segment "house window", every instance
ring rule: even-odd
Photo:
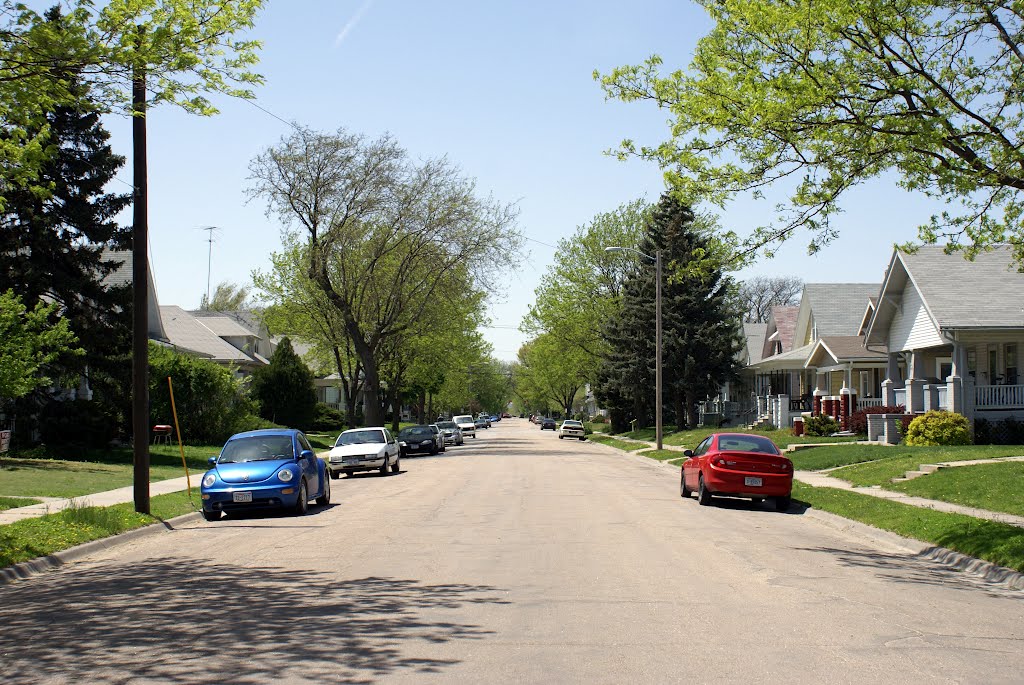
[[[1018,381],[1016,354],[1016,344],[1006,344],[1004,348],[1005,371],[1006,371],[1004,382],[1008,385],[1016,385]]]
[[[997,350],[991,347],[988,351],[988,383],[992,385],[998,384],[1000,379],[997,373]]]
[[[969,348],[967,351],[967,367],[969,375],[973,378],[976,378],[977,364],[977,352],[975,348]]]
[[[937,377],[940,382],[944,382],[952,373],[952,357],[940,357],[936,359],[936,371]]]

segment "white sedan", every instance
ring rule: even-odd
[[[379,470],[380,475],[388,475],[389,469],[391,473],[400,473],[400,452],[398,442],[385,427],[373,427],[347,430],[342,433],[329,453],[328,464],[332,478],[337,478],[343,473],[350,475],[358,471]]]
[[[585,440],[585,428],[582,422],[577,420],[564,420],[558,430],[558,435],[559,439],[563,439],[567,437],[574,438],[581,440]]]

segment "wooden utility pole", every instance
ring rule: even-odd
[[[137,61],[132,73],[133,151],[133,269],[132,414],[134,471],[134,495],[135,511],[150,514],[150,496],[148,356],[148,198],[146,126],[146,68]],[[139,26],[139,40],[141,43],[143,29]]]

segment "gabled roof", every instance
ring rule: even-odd
[[[772,345],[775,341],[781,342],[782,353],[792,350],[793,342],[793,333],[799,306],[787,306],[776,306],[772,308],[767,324],[766,335],[762,348],[761,358],[771,355]]]
[[[864,336],[877,308],[878,297],[870,297],[864,311],[857,333],[858,336]]]
[[[214,316],[204,315],[196,318],[199,323],[207,328],[216,335],[220,337],[254,337],[256,334],[241,325],[232,319],[226,316]]]
[[[758,371],[791,370],[802,369],[815,345],[809,344],[799,348],[768,357],[763,358],[755,364],[748,366]]]
[[[864,307],[869,298],[878,295],[880,288],[879,283],[809,283],[804,285],[796,326],[796,343],[806,339],[812,319],[819,338],[826,336],[849,336],[856,335],[864,312]]]
[[[814,344],[805,364],[805,368],[817,368],[857,362],[879,362],[883,363],[887,361],[886,351],[875,349],[870,350],[864,347],[864,338],[860,336],[828,336],[821,338]]]
[[[172,345],[219,362],[230,362],[250,364],[259,363],[250,356],[232,346],[214,333],[198,319],[177,305],[166,305],[159,308],[169,340]]]
[[[889,326],[902,300],[902,294],[908,286],[915,287],[936,330],[977,329],[1015,329],[1024,327],[1024,273],[1018,272],[1012,261],[1012,247],[1002,244],[980,254],[971,262],[958,253],[946,254],[943,246],[930,245],[920,247],[913,254],[898,250],[893,253],[883,286],[878,310],[868,329],[868,343],[884,342]]]
[[[743,332],[745,339],[745,359],[741,360],[748,364],[755,363],[761,359],[763,350],[764,342],[768,325],[765,323],[745,323],[743,325]]]
[[[133,283],[133,252],[127,251],[103,249],[101,260],[110,263],[118,263],[119,266],[103,277],[103,283],[109,287],[130,287]],[[164,342],[168,341],[168,336],[162,321],[153,274],[151,268],[148,272],[148,337],[153,340]]]

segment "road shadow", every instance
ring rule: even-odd
[[[845,548],[825,547],[800,547],[796,550],[829,555],[845,566],[872,570],[877,577],[891,582],[933,586],[974,593],[979,592],[991,597],[1010,598],[1024,602],[1024,593],[986,580],[979,576],[963,572],[927,558],[921,554],[905,554]]]
[[[42,681],[123,683],[140,681],[172,683],[227,682],[238,684],[284,681],[347,683],[369,683],[396,673],[438,674],[459,660],[424,657],[433,645],[466,640],[482,640],[493,633],[482,626],[454,620],[449,612],[471,604],[507,604],[499,588],[461,584],[427,585],[414,580],[379,577],[339,580],[335,575],[311,570],[239,566],[204,560],[187,564],[171,557],[132,564],[103,564],[55,573],[0,589],[0,644],[4,683],[36,683]]]

